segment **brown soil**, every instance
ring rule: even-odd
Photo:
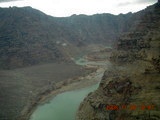
[[[17,69],[13,70],[1,70],[0,73],[0,94],[1,98],[0,99],[0,103],[4,103],[0,105],[0,119],[4,119],[15,120],[19,119],[19,116],[22,115],[22,116],[32,110],[32,107],[35,107],[42,96],[46,95],[52,91],[56,90],[61,88],[61,86],[64,86],[69,83],[68,79],[73,78],[71,79],[75,80],[81,76],[84,76],[89,73],[94,71],[94,69],[85,69],[84,67],[69,63],[50,63],[52,64],[48,64],[35,66],[24,68]],[[20,120],[22,120],[21,117]]]

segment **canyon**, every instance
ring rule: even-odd
[[[160,5],[159,0],[156,4],[149,6],[145,9],[136,13],[131,13],[115,15],[105,13],[103,14],[97,14],[89,16],[85,15],[73,15],[69,17],[55,17],[49,16],[38,10],[28,7],[24,7],[20,8],[16,7],[6,8],[0,8],[0,91],[0,119],[5,120],[28,120],[34,109],[42,102],[50,96],[69,90],[68,86],[72,84],[78,84],[72,89],[83,87],[82,82],[85,86],[97,83],[100,79],[87,83],[86,76],[96,72],[102,66],[105,71],[101,81],[97,90],[88,94],[88,95],[81,104],[77,112],[77,120],[146,120],[159,120],[160,118],[159,114],[160,98],[159,92],[160,84],[159,78],[160,66]],[[149,111],[145,110],[143,111],[139,109],[133,111],[127,110],[106,110],[106,105],[115,105],[119,106],[124,105],[128,106],[133,105],[141,106],[142,105],[154,105],[154,109]],[[77,65],[75,61],[81,58],[82,64],[86,59],[92,63],[97,63],[100,61],[103,63],[92,65]],[[112,64],[105,68],[102,64],[109,59]]]

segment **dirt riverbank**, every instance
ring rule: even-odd
[[[27,108],[29,110],[27,111],[25,111],[25,108],[23,112],[22,110],[22,116],[19,118],[22,120],[29,120],[31,115],[37,107],[38,105],[43,104],[47,102],[51,99],[58,94],[62,93],[63,92],[74,90],[80,89],[86,87],[96,84],[99,82],[100,82],[100,80],[105,70],[104,68],[98,67],[97,66],[97,70],[83,77],[79,77],[74,79],[69,79],[65,81],[65,84],[64,81],[60,82],[55,85],[57,85],[57,89],[47,92],[44,92],[44,94],[41,94],[37,100],[36,100],[32,103],[32,107],[28,108],[30,106],[26,106],[26,110]]]

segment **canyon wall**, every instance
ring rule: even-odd
[[[160,120],[160,94],[159,96],[160,88],[160,2],[148,7],[142,11],[134,14],[142,14],[141,19],[137,24],[133,30],[122,35],[118,39],[117,45],[115,47],[117,48],[112,53],[110,57],[110,61],[112,62],[112,66],[106,70],[103,77],[97,90],[89,94],[80,105],[77,115],[77,120]]]

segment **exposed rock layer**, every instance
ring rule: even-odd
[[[80,105],[79,110],[77,114],[77,120],[160,120],[160,97],[159,93],[160,83],[160,51],[160,4],[158,3],[149,7],[142,11],[143,15],[141,19],[133,31],[125,34],[120,37],[117,44],[117,50],[114,51],[111,56],[111,60],[114,65],[105,72],[98,89],[94,92],[89,94]]]

